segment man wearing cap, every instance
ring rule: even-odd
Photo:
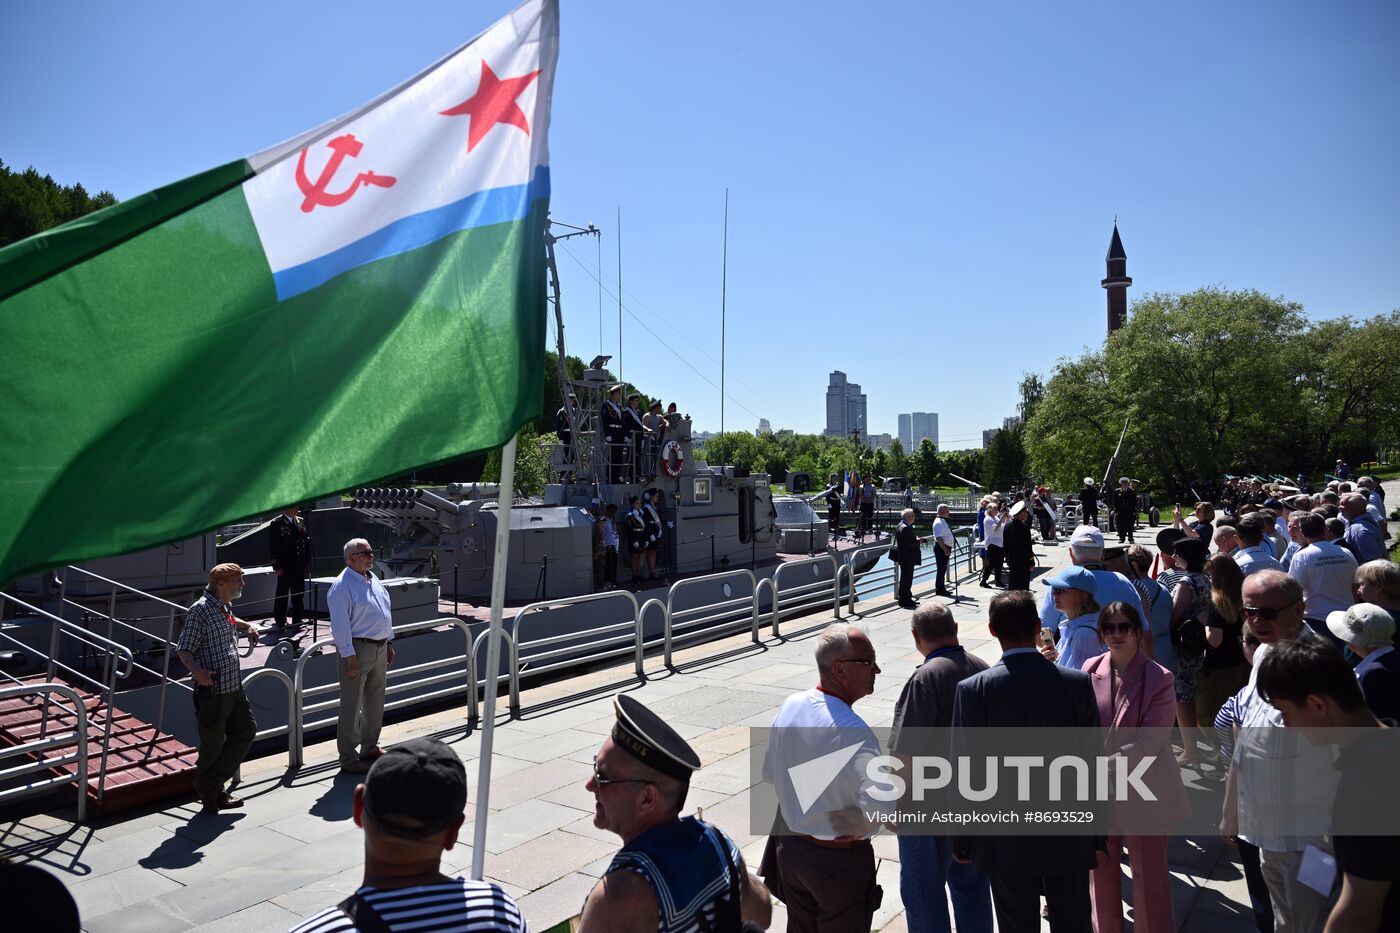
[[[1361,660],[1354,670],[1366,703],[1376,718],[1394,726],[1400,723],[1400,654],[1391,645],[1397,627],[1390,613],[1378,606],[1368,603],[1358,603],[1342,611],[1331,612],[1327,617],[1327,625],[1333,636],[1345,643]]]
[[[1124,575],[1103,568],[1104,541],[1102,532],[1096,527],[1084,525],[1075,529],[1070,540],[1070,556],[1073,564],[1090,572],[1095,581],[1093,598],[1101,607],[1117,601],[1127,602],[1137,611],[1146,628],[1150,628],[1150,617],[1144,612],[1139,592]],[[1054,589],[1050,587],[1042,598],[1040,612],[1042,627],[1049,629],[1058,629],[1062,638],[1067,634],[1064,625],[1066,617],[1054,604]],[[1144,651],[1151,656],[1150,646],[1152,642],[1150,636],[1144,642]]]
[[[366,773],[373,759],[383,753],[377,745],[382,726],[384,697],[387,669],[394,659],[391,599],[387,590],[371,571],[374,554],[366,539],[355,537],[342,546],[346,567],[331,586],[327,598],[331,621],[331,635],[339,656],[340,705],[336,736],[341,770],[348,773]]]
[[[515,901],[497,883],[446,876],[441,870],[442,852],[454,848],[466,816],[467,782],[463,763],[451,749],[434,738],[415,738],[390,748],[376,761],[354,793],[352,815],[355,824],[363,830],[365,861],[362,884],[350,897],[301,921],[290,933],[354,933],[358,931],[433,933],[470,930],[485,933],[525,933],[527,926]]]
[[[556,434],[561,442],[566,448],[572,443],[572,432],[571,415],[576,407],[577,401],[576,394],[570,392],[565,402],[558,410],[556,414]]]
[[[300,506],[291,504],[269,524],[268,534],[271,563],[277,578],[273,606],[273,614],[278,628],[286,627],[288,602],[290,596],[292,624],[299,628],[302,624],[305,612],[304,599],[307,571],[311,561],[311,539],[304,520],[300,518]]]
[[[627,406],[623,411],[623,424],[628,437],[628,442],[631,446],[632,482],[644,482],[648,477],[643,467],[645,449],[649,446],[652,432],[643,422],[643,416],[639,406],[640,398],[639,393],[630,393]]]
[[[1082,524],[1098,526],[1098,511],[1099,493],[1091,477],[1084,477],[1084,485],[1079,494],[1082,520]]]
[[[622,393],[624,388],[621,383],[610,386],[608,399],[603,402],[600,414],[600,425],[607,451],[607,462],[609,466],[609,479],[611,483],[619,483],[623,481],[626,460],[625,447],[628,435],[623,421]]]
[[[1007,570],[1007,590],[1024,590],[1029,588],[1031,571],[1035,564],[1030,526],[1030,513],[1024,501],[1018,501],[1010,508],[1010,518],[1003,533],[1004,541],[1003,551]]]
[[[739,930],[742,921],[751,921],[765,930],[772,917],[767,887],[749,873],[735,843],[718,828],[692,816],[681,818],[692,773],[701,767],[699,757],[683,738],[653,712],[627,694],[615,696],[616,724],[594,757],[593,774],[585,786],[595,797],[594,826],[620,835],[624,844],[585,900],[579,933],[678,933],[704,929]]]
[[[862,779],[868,762],[881,754],[877,737],[852,706],[873,691],[880,669],[873,644],[861,628],[840,623],[829,626],[819,637],[814,651],[820,681],[816,687],[788,697],[774,718],[762,775],[775,789],[782,823],[788,832],[779,836],[776,848],[776,872],[780,894],[787,907],[789,933],[868,933],[883,893],[876,881],[876,863],[870,838],[876,828],[864,819],[865,812],[893,812],[892,803],[869,796],[874,787]],[[814,799],[804,795],[812,790],[798,787],[799,766],[844,749],[846,763]],[[765,878],[774,877],[765,863]]]
[[[193,786],[207,812],[242,806],[242,801],[225,791],[225,784],[232,779],[255,737],[257,725],[241,682],[237,635],[244,632],[251,646],[258,644],[259,629],[233,615],[230,604],[242,594],[245,577],[239,564],[221,563],[210,570],[208,587],[189,610],[178,640],[177,655],[194,679],[193,698],[200,741]]]
[[[1120,477],[1119,488],[1114,491],[1111,502],[1115,518],[1115,527],[1119,537],[1119,542],[1132,541],[1138,514],[1138,493],[1130,486],[1131,480],[1127,477]]]

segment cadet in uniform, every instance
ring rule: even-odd
[[[1120,486],[1112,495],[1112,505],[1114,513],[1115,528],[1119,536],[1119,543],[1134,541],[1134,532],[1138,514],[1138,494],[1130,485],[1130,478],[1124,477],[1119,480]]]
[[[300,506],[288,506],[269,526],[269,546],[272,565],[277,577],[273,609],[277,627],[285,627],[287,623],[288,596],[290,596],[292,625],[300,627],[305,614],[304,599],[307,573],[311,560],[311,539],[304,521],[299,517]]]
[[[627,433],[624,427],[621,400],[624,385],[619,383],[612,386],[609,391],[609,398],[603,403],[600,415],[600,423],[606,446],[607,462],[609,466],[609,483],[622,483],[625,470],[625,444],[627,440]]]
[[[624,844],[585,901],[578,933],[692,933],[765,929],[772,918],[767,888],[748,872],[735,843],[723,831],[695,817],[681,817],[692,773],[701,767],[698,755],[674,730],[641,703],[626,694],[615,697],[616,724],[595,755],[592,776],[585,786],[596,800],[594,826],[620,835]]]

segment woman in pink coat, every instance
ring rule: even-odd
[[[1175,721],[1176,703],[1172,673],[1141,652],[1142,620],[1134,606],[1116,601],[1102,609],[1097,630],[1108,651],[1085,662],[1082,669],[1091,675],[1102,724],[1106,727],[1105,753],[1126,757],[1129,770],[1145,756],[1156,756],[1142,778],[1158,801],[1128,810],[1129,804],[1118,804],[1105,853],[1100,853],[1092,875],[1093,923],[1095,933],[1122,933],[1123,915],[1121,896],[1121,849],[1126,843],[1131,871],[1135,929],[1139,933],[1171,933],[1175,931],[1166,848],[1172,825],[1190,811],[1170,740],[1170,730]],[[1160,828],[1161,835],[1137,835],[1144,828]],[[1136,834],[1124,836],[1120,827],[1129,824]]]

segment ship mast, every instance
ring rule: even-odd
[[[580,454],[580,434],[579,413],[568,401],[571,385],[567,375],[564,323],[562,312],[561,291],[554,243],[574,236],[591,235],[601,237],[601,231],[591,223],[585,228],[550,220],[545,231],[545,247],[551,297],[555,313],[557,333],[556,353],[557,374],[562,404],[568,420],[571,434],[568,455],[572,462],[580,465],[584,462]],[[554,234],[552,227],[568,228],[569,232]]]

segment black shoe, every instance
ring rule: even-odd
[[[945,590],[936,590],[934,595],[947,598],[956,598],[952,592]]]
[[[917,609],[917,603],[901,601],[897,604],[902,608],[907,609]]]

